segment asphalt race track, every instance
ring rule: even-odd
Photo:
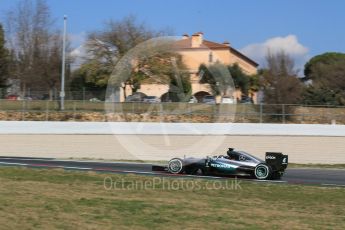
[[[163,172],[152,172],[152,164],[146,163],[118,162],[83,161],[67,160],[62,160],[51,158],[38,158],[16,157],[0,157],[0,166],[18,166],[42,168],[62,168],[68,170],[80,170],[104,172],[115,173],[129,173],[164,176],[177,176]],[[269,182],[296,184],[316,185],[329,186],[336,186],[345,187],[345,170],[339,169],[314,169],[308,168],[300,169],[294,168],[290,169],[288,168],[281,180],[275,181],[271,181]],[[208,179],[223,179],[219,177],[203,176],[202,177]],[[181,175],[181,177],[199,177],[201,176]]]

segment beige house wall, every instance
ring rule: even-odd
[[[229,45],[227,46],[224,45],[219,48],[209,48],[202,44],[203,40],[203,36],[200,34],[196,34],[192,36],[190,48],[179,49],[178,53],[182,56],[182,61],[187,67],[190,73],[191,82],[192,88],[192,94],[202,91],[212,94],[210,87],[206,84],[199,84],[199,77],[197,74],[200,65],[204,64],[208,65],[216,63],[217,61],[226,65],[231,65],[237,63],[244,72],[249,75],[253,75],[257,73],[257,68],[252,63],[248,61],[244,58],[233,52]],[[170,86],[161,84],[142,84],[139,92],[144,93],[149,96],[155,96],[160,97],[164,94],[168,92]],[[241,92],[237,90],[233,93],[234,98],[241,98]],[[132,95],[131,89],[126,89],[127,95]],[[121,97],[120,101],[124,101],[123,93],[121,93]],[[212,54],[212,62],[210,62],[210,54]],[[187,40],[187,37],[183,38]]]
[[[246,74],[253,75],[257,73],[257,68],[251,65],[242,59],[231,53],[230,53],[229,49],[220,50],[198,49],[192,49],[184,51],[179,51],[179,55],[180,53],[183,61],[190,71],[192,73],[196,73],[200,65],[203,64],[209,65],[214,63],[218,61],[226,65],[232,65],[237,63],[240,67]],[[211,64],[209,61],[209,56],[211,52],[214,60]]]
[[[192,94],[194,94],[198,92],[203,91],[207,92],[211,94],[211,92],[209,84],[208,84],[192,83]]]
[[[169,87],[168,85],[160,84],[141,84],[140,89],[136,91],[139,92],[141,92],[147,95],[148,96],[155,96],[159,98],[165,93],[169,91]],[[123,87],[120,90],[120,102],[124,102],[125,100]],[[131,87],[127,86],[126,89],[126,96],[133,94]]]
[[[203,64],[208,64],[209,62],[208,63],[209,58],[210,50],[200,49],[192,49],[188,51],[179,51],[178,53],[182,56],[182,60],[191,73],[195,73],[197,72],[200,65]],[[215,60],[215,55],[214,58]]]
[[[142,84],[139,89],[138,92],[140,92],[144,93],[149,96],[155,96],[160,98],[163,94],[169,91],[169,87],[168,85],[158,84]]]
[[[237,63],[245,73],[249,75],[253,75],[257,74],[257,68],[240,58],[235,55],[231,55],[230,58],[230,63],[228,64],[233,64]]]
[[[120,95],[119,93],[120,100],[119,98],[120,102],[124,102],[125,100],[124,89],[122,88],[120,88]],[[126,86],[125,91],[126,89],[126,96],[128,96],[132,94],[132,90],[130,86]]]

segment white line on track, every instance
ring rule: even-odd
[[[32,158],[26,157],[28,158],[22,157],[0,157],[1,161],[2,159],[9,160],[7,159],[16,160],[52,160],[52,158]]]
[[[130,162],[106,161],[100,161],[82,160],[73,160],[55,159],[37,158],[15,158],[17,157],[10,158],[12,157],[6,158],[1,157],[0,159],[11,160],[29,161],[33,161],[37,160],[53,162],[69,162],[86,163],[114,163],[125,164],[142,165],[152,165],[152,163],[148,163]]]
[[[203,178],[208,179],[206,178],[213,179],[228,179],[230,178],[222,177],[208,176],[204,176],[190,175],[181,175],[185,177],[199,178]]]
[[[109,161],[87,161],[89,160],[82,161],[66,160],[61,160],[55,159],[57,160],[50,160],[53,161],[70,162],[87,163],[110,163],[114,164],[113,163],[122,164],[126,164],[143,165],[152,165],[152,163],[147,163],[131,162],[125,162]]]
[[[16,165],[23,166],[27,166],[30,164],[16,163],[2,162],[0,162],[0,164],[9,165]]]
[[[251,181],[258,182],[263,182],[278,183],[288,183],[288,181],[274,180],[265,180],[251,179]]]
[[[128,173],[143,174],[154,174],[161,175],[157,173],[147,172],[135,171],[119,170],[114,170],[112,171],[108,171],[111,172],[115,172]],[[104,169],[100,169],[94,168],[94,170],[98,170],[99,171]],[[103,171],[107,171],[106,169]]]
[[[43,160],[45,161],[58,162],[69,162],[86,163],[101,163],[105,164],[109,163],[114,164],[112,163],[122,164],[126,164],[143,165],[152,165],[152,163],[147,163],[131,162],[126,162],[110,161],[98,161],[82,160],[68,160],[60,159],[62,160],[57,159],[53,159],[45,160],[47,159],[42,159]],[[36,160],[36,159],[27,159],[30,160]],[[40,161],[41,159],[38,159]]]
[[[53,166],[55,165],[49,166],[44,166],[31,164],[15,163],[4,162],[0,162],[0,164],[6,165],[10,165],[27,166],[44,167],[61,168],[67,169],[71,169],[88,170],[92,170],[92,168],[87,168],[75,167],[59,166]]]
[[[57,166],[57,167],[65,169],[71,169],[86,170],[92,170],[92,168],[88,168],[74,167],[61,166]]]
[[[107,171],[107,169],[95,168],[74,167],[64,166],[53,166],[55,165],[50,166],[38,165],[32,164],[14,163],[4,162],[0,162],[0,164],[6,165],[10,165],[27,166],[44,167],[58,168],[69,169],[87,170],[105,171]],[[145,174],[154,174],[161,175],[163,174],[148,172],[135,171],[121,170],[109,170],[109,172],[117,172],[128,173]]]

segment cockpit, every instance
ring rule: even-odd
[[[229,150],[227,152],[227,158],[231,160],[240,161],[245,161],[250,159],[248,158],[242,153],[236,151],[235,152],[233,148],[229,148]]]
[[[229,148],[226,156],[222,155],[216,157],[218,158],[222,158],[235,161],[250,162],[261,162],[261,160],[245,152],[241,151],[234,151],[234,149],[233,148]]]

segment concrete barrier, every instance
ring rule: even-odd
[[[244,150],[262,158],[266,151],[278,151],[289,155],[290,162],[299,163],[345,163],[345,125],[309,125],[255,124],[190,124],[130,123],[76,122],[0,122],[0,156],[27,156],[65,158],[122,159],[166,160],[177,156],[181,157],[188,156],[202,157],[207,155],[224,154],[228,147]]]

